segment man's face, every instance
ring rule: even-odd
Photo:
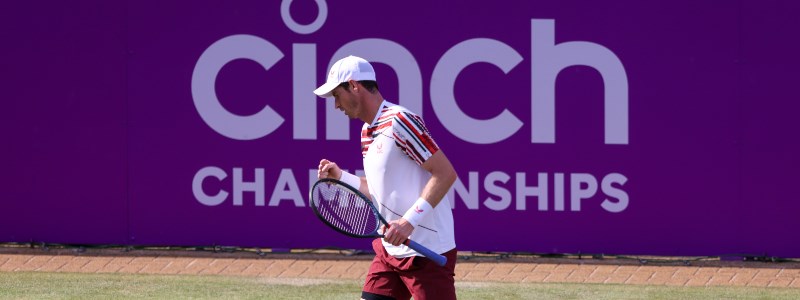
[[[332,95],[335,99],[335,108],[343,111],[349,118],[353,119],[358,117],[358,112],[359,104],[352,90],[353,86],[351,84],[350,89],[346,90],[342,87],[338,87],[333,90]]]

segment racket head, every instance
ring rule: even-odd
[[[378,232],[381,225],[385,223],[372,203],[369,198],[355,188],[345,183],[335,179],[326,178],[319,180],[311,187],[309,201],[314,212],[322,222],[341,233],[353,237],[366,238],[383,237]]]

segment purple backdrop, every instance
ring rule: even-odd
[[[43,7],[19,3],[0,14],[3,62],[0,72],[4,88],[2,131],[4,138],[0,242],[43,242],[84,244],[177,245],[220,245],[283,248],[349,247],[368,248],[368,241],[345,238],[317,222],[305,200],[318,160],[328,157],[353,171],[361,169],[357,121],[349,121],[310,92],[324,81],[328,65],[345,54],[357,54],[375,62],[382,95],[422,114],[431,132],[460,173],[452,196],[460,250],[673,255],[713,255],[742,254],[800,257],[800,244],[792,238],[800,224],[800,203],[793,192],[800,145],[792,136],[797,128],[792,116],[799,108],[792,89],[800,63],[798,35],[800,4],[788,1],[548,1],[504,1],[491,6],[475,0],[470,3],[350,1],[346,4],[306,1],[232,1],[222,4],[178,4],[144,0],[110,4],[103,1],[76,1]]]

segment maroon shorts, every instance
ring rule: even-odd
[[[454,272],[457,256],[456,248],[443,254],[447,259],[446,265],[442,267],[425,257],[417,256],[398,259],[388,254],[382,244],[380,239],[374,239],[372,245],[376,255],[371,265],[362,291],[374,294],[388,296],[400,300],[410,299],[413,294],[414,300],[437,299],[456,299],[454,280]]]

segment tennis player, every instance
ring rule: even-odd
[[[447,193],[457,177],[455,170],[446,156],[432,138],[421,117],[401,106],[386,101],[379,92],[375,71],[369,62],[359,57],[349,56],[338,61],[332,66],[325,83],[313,92],[320,97],[335,99],[335,107],[343,112],[350,118],[358,118],[365,123],[361,130],[361,153],[366,177],[359,177],[343,170],[335,163],[323,158],[318,167],[318,177],[338,179],[358,189],[373,199],[380,212],[389,224],[389,228],[383,228],[385,239],[375,239],[372,244],[376,255],[369,269],[362,292],[362,299],[409,299],[412,295],[415,300],[436,299],[456,299],[454,283],[454,272],[457,255],[452,212]],[[440,266],[401,243],[409,238],[446,257],[446,266]]]

